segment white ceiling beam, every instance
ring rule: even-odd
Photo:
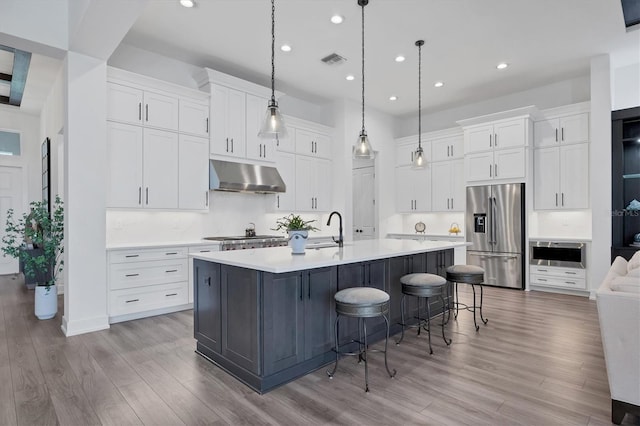
[[[149,0],[83,0],[75,2],[69,2],[69,50],[84,54],[95,58],[107,60],[122,40],[142,12]]]

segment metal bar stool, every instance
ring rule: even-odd
[[[366,318],[383,317],[386,324],[386,328],[385,347],[384,351],[370,350],[373,352],[384,352],[384,363],[388,374],[392,379],[396,374],[396,370],[391,371],[388,366],[387,361],[387,351],[389,332],[389,321],[387,315],[389,308],[389,295],[385,292],[376,288],[366,287],[356,287],[340,290],[334,296],[337,314],[334,325],[334,332],[336,359],[334,367],[332,371],[327,370],[328,378],[332,378],[337,369],[340,354],[347,355],[358,356],[358,362],[364,361],[365,369],[365,391],[369,393],[368,378],[368,361],[367,356],[368,346],[367,341]],[[339,320],[341,316],[345,316],[354,318],[358,318],[360,338],[358,342],[358,352],[339,352],[338,331]]]
[[[451,345],[451,340],[446,338],[444,327],[445,323],[444,314],[447,307],[444,298],[444,292],[447,284],[447,280],[441,276],[427,273],[414,273],[402,276],[400,280],[402,286],[401,313],[401,321],[402,330],[401,337],[396,343],[398,346],[404,338],[404,333],[405,327],[412,328],[417,328],[418,336],[423,327],[428,333],[428,337],[430,354],[433,354],[431,343],[431,320],[430,298],[435,297],[439,297],[442,302],[443,309],[441,326],[443,339],[447,345]],[[405,299],[406,295],[418,297],[418,325],[407,325],[405,321]],[[426,319],[421,317],[420,310],[421,300],[425,299],[427,314]]]
[[[489,321],[483,317],[482,309],[483,297],[484,269],[478,266],[470,265],[453,265],[446,269],[447,280],[454,283],[455,293],[455,301],[454,299],[455,311],[454,318],[457,319],[458,310],[461,305],[465,309],[473,312],[474,316],[474,323],[476,331],[478,331],[479,327],[476,320],[476,308],[478,308],[481,320],[485,325]],[[459,282],[471,285],[473,293],[473,305],[471,306],[459,302],[458,291],[457,285]],[[480,289],[480,304],[476,306],[476,296],[475,285],[479,285]]]

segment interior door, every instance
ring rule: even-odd
[[[22,168],[19,167],[0,166],[0,221],[3,225],[6,224],[7,212],[10,208],[14,210],[14,219],[18,219],[22,217],[23,213],[23,195]],[[18,272],[18,260],[11,257],[0,256],[0,275],[9,274]],[[5,236],[4,225],[0,229],[0,238]]]
[[[353,178],[353,240],[375,239],[375,178],[374,167],[366,167],[362,168],[354,169],[352,174]]]

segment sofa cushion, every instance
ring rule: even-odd
[[[620,256],[617,256],[612,264],[609,272],[610,272],[616,275],[626,275],[628,271],[628,264],[627,260]]]
[[[611,283],[610,288],[612,291],[616,291],[634,293],[640,294],[640,278],[636,277],[623,276],[619,276],[614,278]]]
[[[629,261],[627,265],[628,272],[635,269],[640,268],[640,250],[639,250],[634,253],[634,254]]]

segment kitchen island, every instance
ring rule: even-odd
[[[424,241],[380,239],[347,243],[342,247],[307,248],[305,255],[292,255],[289,247],[193,254],[194,270],[194,336],[197,340],[197,352],[261,393],[322,367],[335,359],[333,348],[335,312],[334,294],[341,289],[358,286],[376,287],[390,293],[390,311],[391,333],[399,332],[401,288],[399,280],[402,275],[414,272],[427,272],[445,275],[445,268],[453,263],[453,248],[466,245],[463,242]],[[341,321],[338,333],[340,342],[347,349],[357,335],[357,320]],[[385,336],[384,319],[368,319],[369,341],[374,342]],[[415,300],[407,300],[408,318],[414,317],[418,308]],[[437,314],[443,310],[442,302],[433,300],[432,313]]]

